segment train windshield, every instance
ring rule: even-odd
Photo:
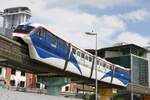
[[[19,25],[14,31],[14,32],[19,33],[27,33],[31,32],[34,28],[35,27],[24,25]]]

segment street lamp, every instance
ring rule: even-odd
[[[97,33],[90,32],[86,32],[85,34],[90,35],[95,35],[96,37],[95,38],[96,42],[95,40],[96,44],[95,42],[95,63],[94,61],[95,65],[95,100],[97,100],[97,96],[98,98],[97,93],[98,84],[97,75],[97,58],[96,60],[97,56]]]

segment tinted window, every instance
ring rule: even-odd
[[[27,33],[31,32],[34,28],[35,27],[24,25],[19,25],[14,31],[14,32],[21,33]]]
[[[92,61],[92,57],[89,57],[89,61],[91,62]]]
[[[40,29],[37,29],[35,33],[40,37],[45,38],[45,32],[42,28],[38,28]]]
[[[56,47],[57,43],[57,38],[53,35],[51,35],[51,45],[52,47]]]
[[[78,50],[77,54],[80,58],[80,52]]]
[[[51,33],[47,31],[46,31],[45,35],[46,33],[46,39],[50,41],[51,39]]]
[[[99,65],[99,60],[97,60],[97,65]]]
[[[85,54],[84,56],[84,53],[81,53],[81,57],[84,58]]]
[[[85,59],[88,60],[88,55],[87,56],[86,54]]]
[[[72,48],[72,51],[75,55],[76,53],[76,49],[74,48]]]

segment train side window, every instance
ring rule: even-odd
[[[76,53],[76,49],[74,48],[72,48],[72,51],[75,55]]]
[[[85,54],[83,53],[81,53],[81,58],[84,58],[85,56]]]
[[[97,65],[99,65],[99,60],[97,60]]]
[[[88,55],[86,55],[85,58],[88,62]]]
[[[103,66],[104,67],[106,67],[106,63],[104,61]]]
[[[109,70],[110,68],[110,67],[107,63],[106,66]]]
[[[81,54],[78,50],[77,55],[78,56],[80,57]]]
[[[100,62],[100,66],[103,66],[103,62],[101,60]]]
[[[36,29],[34,33],[38,35],[39,37],[40,33],[40,29]]]
[[[53,35],[51,35],[51,46],[56,48],[57,42],[57,38]]]
[[[92,57],[89,57],[89,61],[92,62]]]
[[[45,31],[41,28],[38,29],[36,34],[41,38],[45,38]]]
[[[66,44],[63,40],[62,45],[62,46],[65,50],[67,47],[67,42]]]
[[[46,32],[46,39],[50,41],[51,39],[51,33],[47,31]]]

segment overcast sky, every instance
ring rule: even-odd
[[[91,32],[92,30],[97,33],[98,33],[98,48],[100,48],[104,47],[111,46],[115,43],[120,42],[134,43],[141,46],[146,46],[147,44],[150,40],[150,0],[0,0],[0,11],[2,11],[6,8],[14,7],[19,6],[26,6],[30,8],[32,12],[32,15],[31,22],[34,22],[41,23],[47,26],[53,32],[69,41],[78,46],[84,48],[95,48],[95,37],[93,36],[88,36],[83,33],[87,32]],[[2,22],[2,18],[0,18],[0,22]]]

